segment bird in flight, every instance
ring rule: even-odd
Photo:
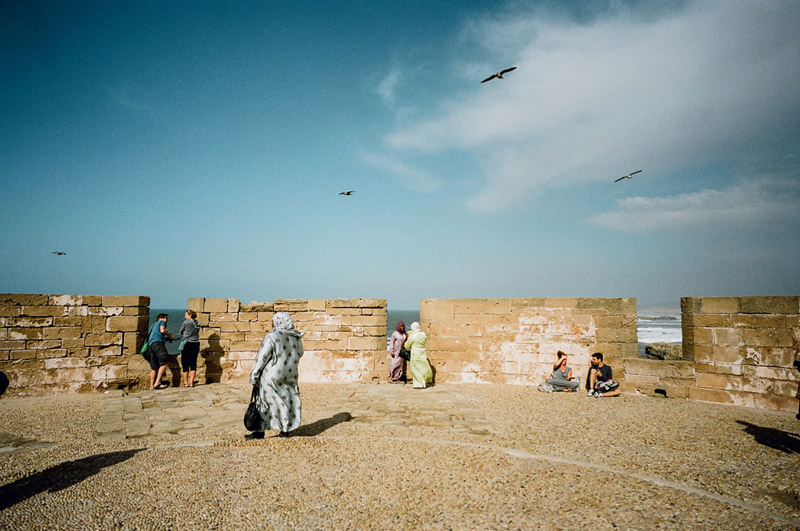
[[[492,75],[481,81],[481,83],[484,83],[491,80],[496,78],[499,79],[503,79],[504,74],[505,74],[512,71],[516,69],[518,67],[510,67]]]
[[[62,256],[66,255],[66,253],[61,251],[52,251],[51,254],[58,255],[58,256]]]
[[[350,190],[348,191],[344,191],[339,193],[339,195],[346,196],[350,196],[354,194],[355,192],[354,190]]]
[[[642,170],[638,170],[619,178],[614,181],[614,182],[618,182],[624,179],[631,179],[633,175],[635,175],[642,172]]]

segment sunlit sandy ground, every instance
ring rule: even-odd
[[[244,528],[413,529],[557,528],[790,529],[800,526],[800,422],[791,414],[642,396],[593,399],[582,393],[543,394],[530,387],[489,385],[439,385],[426,390],[387,384],[303,384],[303,424],[293,437],[245,441],[241,420],[249,394],[247,387],[216,385],[129,394],[68,395],[43,398],[3,398],[0,402],[0,529],[239,529]]]

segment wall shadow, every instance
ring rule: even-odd
[[[209,346],[201,351],[205,364],[205,372],[204,383],[218,383],[221,381],[222,371],[221,359],[224,351],[221,346],[219,334],[215,333],[208,338]]]
[[[800,453],[800,436],[782,430],[758,426],[745,421],[737,420],[736,422],[745,427],[745,432],[753,436],[756,442],[785,453]]]
[[[99,472],[103,468],[125,461],[144,449],[129,450],[100,454],[62,463],[0,487],[0,511],[12,506],[42,492],[56,492],[72,486]]]
[[[0,397],[3,395],[9,386],[9,379],[5,373],[1,371],[0,372]]]
[[[318,420],[310,424],[302,426],[290,433],[292,437],[313,437],[338,424],[349,421],[354,417],[348,412],[340,412],[328,418]]]
[[[170,354],[169,359],[167,366],[168,368],[164,375],[168,377],[171,387],[180,387],[181,383],[182,375],[182,370],[180,364],[178,360],[181,355],[174,356]]]

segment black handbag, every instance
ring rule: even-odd
[[[261,415],[256,406],[256,399],[258,392],[258,386],[254,385],[251,395],[250,402],[243,418],[245,428],[249,431],[261,431],[262,419]]]
[[[404,348],[400,350],[399,356],[406,361],[410,361],[411,354],[409,350],[408,350]]]

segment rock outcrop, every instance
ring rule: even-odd
[[[644,357],[651,359],[666,360],[678,360],[683,359],[683,349],[682,344],[675,344],[660,342],[645,345],[645,350]]]

